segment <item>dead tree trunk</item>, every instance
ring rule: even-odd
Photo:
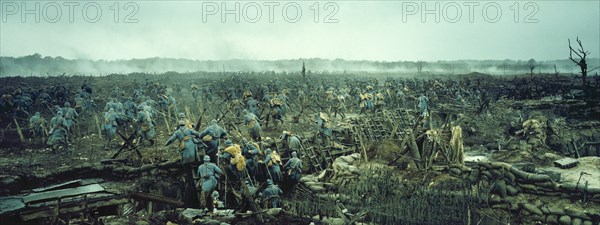
[[[571,46],[570,39],[568,39],[570,55],[569,54],[569,59],[575,63],[576,65],[580,67],[582,78],[582,87],[584,91],[584,95],[586,91],[587,81],[586,82],[587,74],[587,67],[586,56],[591,53],[589,52],[584,50],[581,40],[579,40],[578,36],[576,40],[580,48],[576,50]],[[573,53],[574,53],[580,58],[577,60],[573,58]]]

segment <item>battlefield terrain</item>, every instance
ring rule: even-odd
[[[477,72],[453,75],[308,72],[293,73],[265,72],[140,73],[85,76],[1,77],[0,82],[1,106],[0,125],[0,224],[365,224],[548,224],[597,225],[600,221],[600,76],[588,76],[585,86],[576,75],[533,73],[497,76]],[[204,210],[204,199],[186,187],[190,180],[185,173],[201,164],[204,148],[198,144],[198,159],[190,166],[182,166],[178,142],[164,146],[178,126],[181,112],[192,123],[194,130],[203,131],[213,120],[228,132],[221,141],[220,154],[226,139],[241,145],[251,140],[259,146],[258,163],[253,173],[236,180],[229,170],[229,160],[220,160],[217,164],[225,173],[219,181],[217,189],[224,204],[214,212]],[[284,164],[290,159],[289,144],[281,137],[284,131],[298,137],[302,144],[298,153],[303,165],[302,176],[296,184],[287,177],[288,171],[282,170],[280,205],[274,208],[260,195],[270,174],[263,162],[266,148],[278,151]],[[103,128],[108,103],[132,101],[137,105],[150,100],[156,136],[153,144],[136,136],[140,125],[124,111],[120,116],[115,137],[108,139]],[[49,122],[67,101],[78,113],[65,146],[49,146],[47,142],[51,127],[47,125],[36,135],[29,120],[37,112]],[[253,139],[243,117],[250,97],[258,101],[256,112],[262,131],[260,140]],[[277,104],[281,105],[282,113],[275,110]],[[268,99],[281,98],[279,104]]]

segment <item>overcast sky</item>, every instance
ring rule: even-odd
[[[44,56],[61,56],[67,58],[105,59],[109,60],[157,57],[182,58],[205,60],[236,59],[259,59],[270,60],[320,57],[332,59],[373,60],[395,61],[401,60],[512,59],[525,60],[531,58],[538,60],[563,59],[568,57],[567,39],[579,37],[593,57],[600,57],[600,0],[580,1],[503,1],[460,2],[440,1],[334,1],[327,5],[325,1],[306,1],[262,2],[240,1],[153,1],[133,2],[126,7],[126,2],[119,1],[119,7],[114,7],[115,1],[95,1],[84,10],[85,1],[71,7],[68,2],[34,1],[23,2],[2,0],[0,14],[0,56],[20,56],[38,53]],[[236,23],[234,14],[225,15],[226,22],[221,18],[224,7],[235,9],[236,2],[240,6],[238,14],[240,21]],[[132,15],[130,23],[125,23],[127,15]],[[101,15],[96,15],[96,8],[102,9]],[[423,14],[425,7],[431,14]],[[30,10],[26,15],[23,6]],[[297,16],[298,6],[302,16]],[[62,12],[57,17],[57,8]],[[282,13],[287,6],[287,14]]]

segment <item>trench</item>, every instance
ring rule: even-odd
[[[2,216],[3,224],[66,224],[66,221],[86,221],[90,224],[98,224],[107,216],[123,217],[128,216],[151,215],[162,211],[161,220],[153,222],[177,221],[180,217],[174,210],[183,206],[184,187],[182,167],[178,162],[164,162],[136,167],[114,164],[110,165],[80,166],[41,175],[25,175],[6,184],[11,187],[11,191],[2,193],[2,196],[23,194],[38,189],[52,190],[52,185],[62,183],[62,189],[77,187],[72,180],[79,180],[80,185],[100,184],[110,193],[115,194],[96,198],[68,197],[53,201],[37,208],[37,214],[26,210]],[[495,218],[479,213],[476,192],[473,185],[463,182],[451,183],[433,187],[401,180],[393,169],[371,169],[367,172],[373,176],[362,176],[355,180],[348,180],[337,188],[338,199],[325,199],[298,186],[294,196],[283,200],[289,213],[300,217],[320,219],[324,217],[336,218],[340,216],[339,210],[343,209],[355,214],[362,213],[364,222],[371,222],[384,225],[391,224],[427,225],[440,224],[501,224],[501,219]],[[63,210],[85,205],[90,207],[61,212],[59,216],[53,213],[58,203]],[[136,187],[130,188],[133,179]],[[352,219],[352,213],[347,213],[348,218]],[[45,210],[49,212],[38,213]],[[24,192],[18,190],[29,190]]]

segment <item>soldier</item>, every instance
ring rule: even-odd
[[[284,114],[283,105],[284,103],[282,99],[275,97],[270,100],[271,112],[270,114],[274,121],[272,122],[276,124],[277,124],[276,121],[278,121],[281,123],[283,123]]]
[[[429,103],[429,98],[427,98],[424,94],[420,94],[422,95],[418,98],[418,104],[420,115],[424,117],[428,115],[429,113],[428,105]]]
[[[93,90],[92,85],[91,87],[91,83],[90,85],[87,80],[84,80],[84,82],[81,87],[82,90],[90,95],[92,94]]]
[[[251,99],[253,95],[251,91],[247,90],[248,91],[244,91],[243,94],[243,100],[245,101],[249,101],[250,97]]]
[[[119,106],[117,106],[117,102],[115,98],[111,98],[111,100],[110,101],[106,103],[104,110],[108,111],[111,108],[115,109]]]
[[[396,92],[397,107],[402,108],[406,105],[404,105],[405,101],[405,94],[403,90],[402,89],[398,89],[397,94]]]
[[[375,95],[375,99],[374,110],[377,111],[382,111],[385,103],[384,101],[385,101],[384,95],[380,92],[379,92]]]
[[[179,142],[179,149],[181,153],[181,159],[182,163],[189,163],[193,162],[197,160],[197,146],[194,141],[194,137],[200,137],[200,133],[187,127],[185,121],[180,120],[178,124],[179,124],[179,129],[175,131],[173,135],[166,142],[165,146],[167,146],[177,139]]]
[[[36,112],[35,115],[30,118],[29,123],[30,134],[35,138],[39,137],[43,137],[47,136],[46,126],[47,122],[42,116],[41,118],[40,112]]]
[[[343,94],[341,94],[337,96],[336,101],[337,99],[336,104],[334,110],[334,118],[336,118],[338,114],[340,115],[343,120],[346,117],[345,112],[346,111],[345,100],[347,96]]]
[[[317,122],[319,129],[322,142],[323,145],[329,144],[329,141],[332,136],[332,129],[330,128],[329,121],[328,117],[324,113],[320,112],[317,116]]]
[[[79,116],[77,112],[72,108],[70,107],[70,103],[65,101],[64,106],[62,109],[64,118],[67,126],[66,128],[69,133],[72,134],[72,128],[76,122],[75,119]]]
[[[195,84],[191,84],[190,89],[192,96],[193,97],[195,102],[197,102],[200,95],[199,87]]]
[[[292,151],[293,152],[300,152],[300,151],[302,147],[301,142],[297,136],[287,131],[283,131],[281,136],[280,137],[283,142],[284,148],[286,149],[285,156],[290,156]]]
[[[115,113],[113,108],[110,108],[109,111],[104,114],[104,122],[103,129],[107,142],[104,149],[108,149],[112,140],[113,140],[116,135],[117,127],[117,119],[119,119],[119,116]]]
[[[248,130],[248,132],[254,141],[261,141],[261,130],[260,121],[256,114],[252,113],[247,110],[243,110],[243,113],[245,113],[244,118],[245,125],[247,126]]]
[[[218,125],[216,120],[212,120],[209,126],[205,130],[201,132],[199,138],[203,141],[207,148],[205,153],[211,157],[211,162],[217,162],[217,151],[220,143],[220,139],[227,137],[227,132],[222,128]]]
[[[270,208],[277,208],[281,207],[280,204],[280,197],[283,192],[277,185],[275,185],[271,179],[267,179],[266,184],[267,182],[267,188],[261,193],[264,200],[269,202],[272,204],[268,204]]]
[[[55,117],[52,118],[50,124],[52,128],[49,133],[49,137],[47,143],[51,147],[54,152],[62,145],[68,154],[68,132],[66,129],[66,122],[62,115],[62,111],[58,111]]]
[[[361,114],[367,112],[367,110],[373,110],[374,108],[373,101],[373,95],[370,93],[362,93],[358,96],[360,97],[360,101],[359,106],[361,110],[360,112]]]
[[[242,179],[245,174],[246,161],[242,154],[241,148],[239,145],[235,144],[230,140],[225,141],[226,147],[223,152],[219,157],[220,159],[229,160],[230,164],[230,169],[233,174],[238,180],[242,180]]]
[[[243,138],[242,154],[246,159],[246,168],[250,176],[253,180],[256,180],[256,173],[258,169],[258,161],[257,156],[259,153],[260,149],[257,143],[250,142],[245,138]]]
[[[198,161],[197,148],[195,140],[194,142],[194,137],[199,137],[200,133],[185,126],[185,121],[181,120],[178,123],[179,129],[175,131],[171,137],[166,141],[165,146],[167,146],[174,142],[177,139],[179,142],[178,148],[180,152],[181,157],[181,161],[185,175],[185,183],[186,188],[184,192],[184,198],[186,205],[191,206],[196,206],[197,202],[196,196],[193,184],[193,170],[192,163]],[[209,191],[204,194],[209,194],[212,192]]]
[[[184,113],[180,113],[178,114],[179,120],[183,120],[185,123],[185,127],[192,129],[193,129],[195,125],[192,122],[192,121],[187,118],[186,117]]]
[[[297,157],[297,153],[296,152],[292,152],[292,158],[289,159],[284,166],[284,169],[288,172],[286,172],[288,179],[293,187],[294,186],[298,183],[298,182],[301,176],[303,167],[302,165],[302,161]]]
[[[146,110],[144,106],[140,105],[139,107],[138,105],[138,113],[136,122],[140,127],[138,130],[138,135],[140,138],[140,144],[141,142],[142,144],[143,140],[147,140],[151,143],[149,144],[154,146],[156,133],[155,128],[156,124],[155,123],[150,112],[151,107],[150,110]]]
[[[458,105],[462,107],[466,106],[464,98],[462,96],[459,91],[455,91],[457,92],[455,93],[456,97],[455,99]]]
[[[83,113],[86,108],[87,108],[86,106],[85,99],[80,95],[82,94],[77,94],[74,99],[75,104],[74,109],[77,111],[81,113]]]
[[[216,211],[216,208],[223,208],[225,207],[224,202],[219,199],[220,196],[218,191],[214,190],[211,196],[213,201],[214,208],[213,212]]]
[[[120,94],[120,90],[118,86],[117,86],[113,87],[113,88],[111,92],[111,97],[114,99],[118,98],[119,94]]]
[[[205,198],[205,205],[208,209],[211,213],[214,209],[213,199],[211,195],[217,186],[219,178],[223,173],[220,168],[213,163],[210,162],[211,158],[206,154],[203,159],[203,164],[199,166],[197,172],[197,176],[201,178],[197,186],[200,186]]]
[[[131,97],[128,97],[126,102],[124,104],[124,111],[125,115],[129,120],[133,120],[133,118],[135,118],[136,113],[136,109],[137,107]]]
[[[268,177],[276,184],[278,184],[281,180],[281,168],[280,170],[281,162],[281,158],[277,152],[273,151],[269,148],[267,148],[265,152],[265,157],[264,162],[267,168],[267,177]]]
[[[254,115],[259,116],[259,110],[258,106],[259,102],[252,97],[249,97],[246,103],[249,111],[254,114]]]

